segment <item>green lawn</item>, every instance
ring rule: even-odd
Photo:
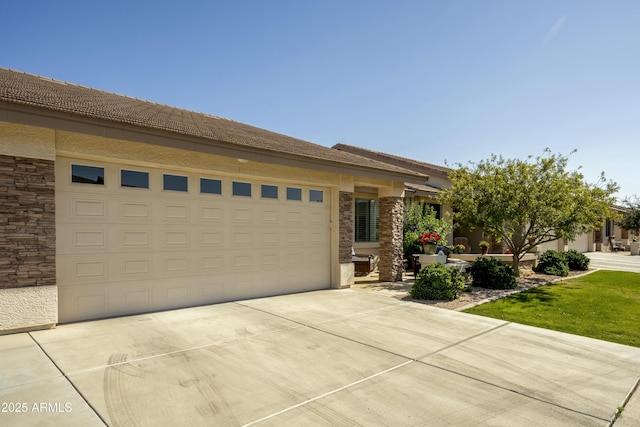
[[[588,275],[543,286],[469,309],[465,312],[599,339],[633,346],[640,347],[640,273],[609,271],[597,271]]]

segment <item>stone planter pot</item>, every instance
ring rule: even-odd
[[[424,243],[423,246],[424,253],[428,255],[434,255],[436,252],[437,245],[436,244],[428,243]]]

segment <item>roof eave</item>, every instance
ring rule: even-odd
[[[41,107],[9,102],[0,100],[0,121],[57,129],[103,137],[183,149],[228,157],[287,166],[298,167],[373,178],[422,184],[428,179],[427,175],[412,171],[402,172],[317,158],[312,157],[245,146],[229,142],[203,138],[152,128],[121,123],[63,112]]]

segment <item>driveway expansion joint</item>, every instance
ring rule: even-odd
[[[106,426],[108,426],[108,424],[103,418],[100,414],[95,408],[71,380],[62,370],[40,344],[33,336],[31,332],[27,332],[29,337],[49,360],[65,380],[85,403],[99,420]]]
[[[370,380],[377,377],[398,369],[414,362],[414,360],[407,360],[407,361],[392,367],[360,379],[332,390],[298,403],[289,407],[266,416],[243,425],[242,427],[247,427],[267,420],[290,411],[323,398],[334,394],[346,389]]]

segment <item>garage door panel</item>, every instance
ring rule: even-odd
[[[283,267],[281,263],[281,256],[276,252],[268,253],[270,252],[262,252],[257,255],[257,264],[259,269],[264,270],[279,270]]]
[[[211,303],[330,287],[329,202],[311,203],[307,186],[302,191],[303,201],[284,200],[287,184],[263,183],[278,188],[279,199],[261,198],[261,182],[239,177],[236,181],[251,183],[252,197],[232,196],[233,178],[221,178],[222,194],[199,194],[199,182],[201,175],[175,171],[104,163],[105,185],[70,183],[69,168],[76,160],[62,159],[56,164],[57,238],[57,263],[61,321],[71,321]],[[149,189],[121,188],[119,182],[121,169],[149,172]],[[189,192],[163,191],[164,173],[187,176]]]
[[[118,235],[118,251],[133,251],[150,250],[153,246],[153,226],[140,225],[136,226],[127,225],[125,226],[114,227]]]
[[[250,205],[245,207],[232,208],[231,213],[231,217],[232,223],[249,224],[253,223],[255,218],[254,210]]]
[[[154,267],[153,256],[149,254],[142,254],[135,253],[116,256],[118,269],[113,270],[114,281],[136,280],[153,278],[154,274]]]
[[[67,253],[106,252],[108,247],[108,227],[103,224],[97,224],[93,225],[81,224],[73,226],[66,224],[57,224],[56,237],[56,241],[58,252]]]
[[[253,280],[245,276],[227,276],[227,279],[224,284],[223,293],[223,297],[226,301],[246,299],[253,297],[255,293],[253,289]]]
[[[218,249],[224,246],[225,242],[225,229],[209,228],[200,228],[197,232],[199,245],[199,249],[208,249],[213,250]]]
[[[281,221],[281,214],[278,208],[265,208],[260,210],[258,218],[259,218],[259,223],[263,225],[270,226],[275,226],[280,225]]]
[[[161,213],[161,218],[162,222],[169,223],[182,223],[191,221],[190,206],[186,201],[169,201],[162,204]]]
[[[255,253],[248,251],[230,251],[228,259],[228,267],[224,270],[229,271],[234,271],[237,273],[238,277],[242,277],[244,273],[254,270],[255,264],[254,259]]]
[[[58,285],[60,287],[77,284],[92,283],[103,283],[109,279],[108,274],[109,269],[108,258],[103,256],[89,255],[61,255],[56,257],[56,273]]]
[[[149,286],[147,287],[138,286],[136,287],[129,287],[123,288],[121,292],[118,293],[118,298],[114,298],[116,307],[121,307],[123,311],[121,311],[127,313],[134,312],[142,312],[162,307],[160,304],[153,304],[152,294],[153,296],[153,288]]]
[[[151,202],[146,202],[139,199],[135,200],[128,200],[118,200],[119,209],[118,216],[121,222],[132,223],[144,222],[149,223],[152,219],[152,213],[153,211]]]
[[[224,270],[225,260],[224,254],[220,253],[206,253],[197,255],[198,259],[198,264],[199,270],[197,270],[197,274],[208,275],[217,274]]]
[[[58,291],[59,305],[59,322],[65,322],[83,320],[88,318],[108,316],[111,311],[108,304],[109,299],[108,290],[103,284],[97,284],[95,285],[88,285],[59,287]]]
[[[191,257],[180,254],[168,254],[159,256],[160,260],[160,268],[162,276],[183,276],[193,274],[191,267]]]
[[[224,211],[223,207],[217,205],[209,204],[200,204],[199,206],[197,220],[203,223],[208,223],[219,224],[224,221]]]
[[[106,197],[88,194],[86,195],[74,195],[68,198],[65,203],[61,203],[56,206],[56,215],[60,221],[69,221],[91,223],[107,220],[108,214],[108,209],[109,205]]]

